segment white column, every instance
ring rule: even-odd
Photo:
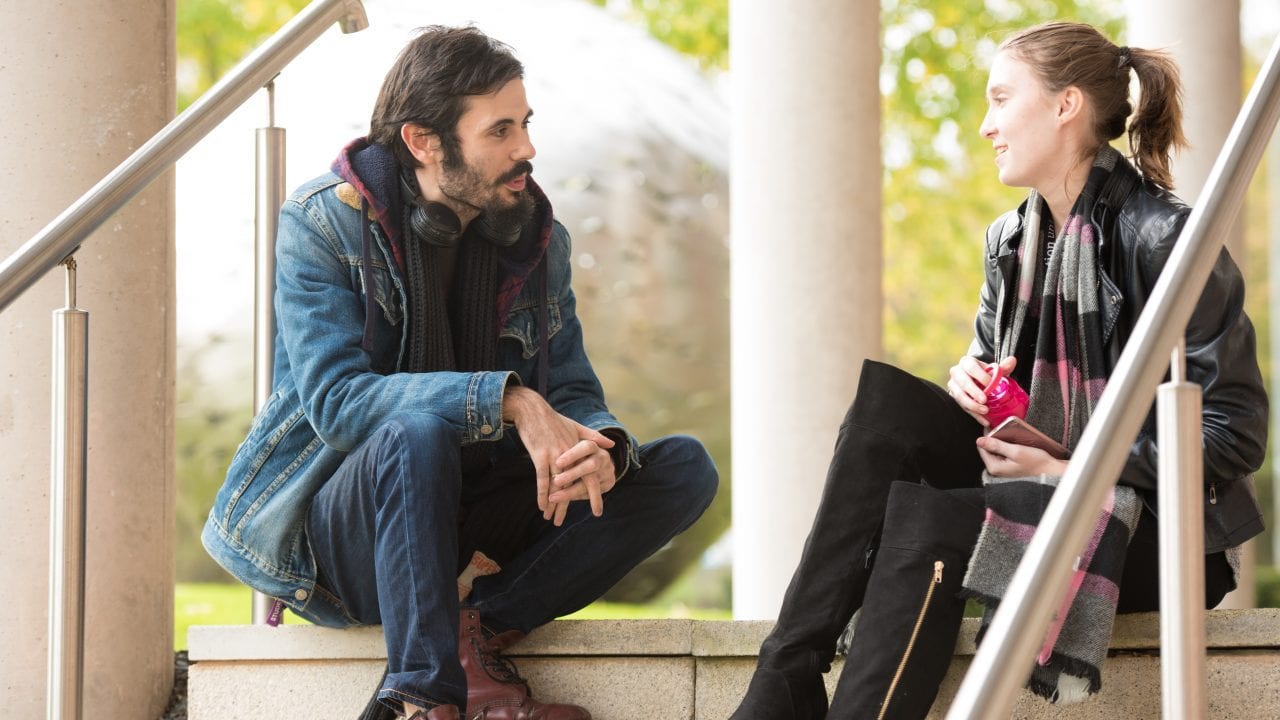
[[[79,306],[90,311],[86,613],[85,718],[155,718],[163,711],[172,682],[172,594],[174,549],[173,414],[174,329],[172,179],[166,174],[110,220],[78,252]],[[0,213],[0,256],[8,256],[166,122],[174,109],[174,0],[48,0],[13,4],[0,25],[0,107],[0,165],[6,177]],[[45,717],[49,517],[51,312],[63,304],[64,274],[58,269],[40,282],[0,316],[0,526],[0,576],[7,607],[0,622],[0,716],[19,718]],[[210,212],[216,211],[216,195],[210,194]]]
[[[1218,0],[1209,4],[1198,0],[1126,0],[1129,46],[1167,50],[1178,63],[1184,88],[1184,131],[1192,147],[1174,158],[1175,193],[1194,206],[1243,102],[1239,0]],[[1242,255],[1242,236],[1238,222],[1228,242],[1228,248],[1239,263]]]
[[[733,0],[730,7],[732,128],[731,149],[731,285],[733,468],[734,615],[741,619],[775,618],[816,509],[839,422],[853,397],[862,360],[881,353],[881,171],[879,137],[879,3],[875,0]]]
[[[1218,0],[1214,2],[1195,0],[1127,0],[1128,44],[1134,47],[1167,49],[1179,63],[1184,91],[1184,130],[1192,148],[1176,157],[1173,165],[1177,194],[1191,205],[1195,204],[1243,103],[1242,72],[1242,55],[1239,0]],[[1246,543],[1239,590],[1228,595],[1220,607],[1253,607],[1254,546]],[[1238,264],[1245,264],[1241,220],[1243,210],[1229,232],[1225,244]]]

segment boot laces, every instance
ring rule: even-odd
[[[509,659],[504,657],[486,642],[472,640],[481,661],[482,668],[491,679],[504,684],[518,684],[524,686],[528,693],[528,682],[519,675],[513,662]]]

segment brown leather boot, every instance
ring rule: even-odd
[[[416,712],[406,720],[461,720],[457,706],[452,705],[434,707],[430,711],[420,710]]]
[[[502,651],[524,637],[519,631],[508,631],[492,637],[485,637],[478,611],[471,608],[463,608],[460,613],[459,660],[465,672],[468,688],[466,720],[591,720],[591,714],[583,708],[575,705],[542,703],[533,699],[526,681],[517,674],[514,663],[500,655]]]

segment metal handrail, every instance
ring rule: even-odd
[[[1009,717],[1018,690],[1023,686],[1052,616],[1062,598],[1073,562],[1084,547],[1108,489],[1114,486],[1130,449],[1116,438],[1135,438],[1151,405],[1156,386],[1167,369],[1170,353],[1180,339],[1224,242],[1221,230],[1230,226],[1242,202],[1245,191],[1280,116],[1280,42],[1277,38],[1210,174],[1198,205],[1193,209],[1084,432],[1077,451],[1052,498],[967,673],[947,716],[948,720]]]
[[[109,217],[175,162],[201,139],[269,81],[336,21],[347,34],[364,29],[369,24],[361,0],[315,0],[265,42],[247,56],[185,111],[175,118],[34,236],[0,264],[0,312],[72,252]]]

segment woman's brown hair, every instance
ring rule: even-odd
[[[1129,100],[1129,71],[1136,73],[1140,87],[1138,111],[1127,125],[1128,139],[1135,163],[1146,179],[1167,189],[1173,188],[1169,153],[1188,146],[1182,131],[1182,92],[1177,64],[1163,51],[1116,46],[1092,26],[1076,23],[1055,22],[1039,25],[1020,32],[1004,41],[999,48],[1028,64],[1052,93],[1075,85],[1088,97],[1093,107],[1093,125],[1098,145],[1116,139],[1126,132],[1126,122],[1133,110]]]

